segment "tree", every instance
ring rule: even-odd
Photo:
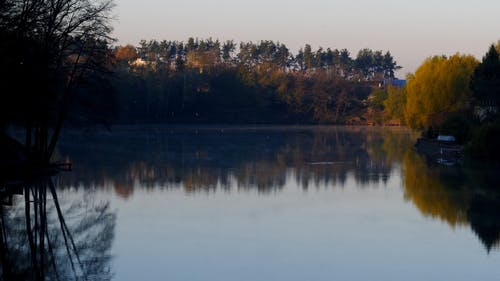
[[[498,114],[498,109],[500,105],[500,57],[494,45],[491,45],[489,50],[475,70],[471,78],[470,87],[472,90],[476,105],[479,106],[483,116],[482,117],[488,119]]]
[[[373,77],[374,71],[374,55],[372,50],[366,48],[359,51],[354,63],[356,67],[361,73],[363,79],[365,80],[369,80]]]
[[[333,65],[334,65],[335,59],[335,55],[333,51],[329,48],[327,48],[327,50],[324,54],[324,61],[328,69]]]
[[[275,60],[282,70],[284,70],[289,67],[292,63],[292,59],[289,50],[286,46],[285,44],[280,44],[278,43],[277,47],[277,51]]]
[[[340,51],[339,58],[339,62],[343,78],[347,78],[350,76],[352,68],[353,61],[351,57],[350,58],[350,53],[347,49],[343,49],[341,50]]]
[[[471,92],[468,86],[469,85],[470,77],[478,63],[476,59],[470,55],[455,54],[449,58],[442,56],[436,56],[429,58],[418,68],[414,74],[407,77],[406,95],[407,99],[405,110],[405,118],[410,127],[422,129],[429,126],[438,127],[451,113],[464,112],[470,109],[470,104]]]
[[[394,71],[397,70],[401,69],[402,67],[397,65],[397,64],[394,60],[390,52],[388,51],[387,51],[383,59],[383,64],[384,78],[389,78],[391,79],[395,77],[395,75]]]
[[[360,71],[351,58],[349,51],[319,47],[315,50],[308,44],[294,56],[284,44],[270,40],[263,40],[256,43],[250,42],[240,42],[238,52],[233,41],[219,42],[218,40],[189,38],[186,42],[145,40],[141,41],[137,49],[144,60],[143,65],[156,65],[142,72],[140,67],[115,72],[121,76],[113,80],[115,88],[120,92],[119,103],[121,122],[246,122],[306,122],[341,123],[355,119],[365,114],[370,105],[366,103],[373,83],[366,83],[357,79]],[[395,67],[395,63],[389,52],[374,51],[365,48],[362,52],[368,54],[367,72],[370,80],[375,72],[378,78]],[[375,102],[380,116],[385,116],[383,100],[385,96],[379,96],[379,100]],[[249,112],[237,117],[236,112]]]
[[[1,2],[0,14],[0,52],[4,67],[0,75],[0,82],[5,101],[0,109],[3,113],[0,123],[0,127],[14,123],[22,125],[26,128],[26,152],[37,161],[48,162],[54,150],[64,120],[69,110],[73,95],[80,85],[106,65],[108,45],[112,40],[109,35],[111,31],[109,20],[113,4],[112,0],[29,0],[23,1],[5,0]],[[48,131],[53,128],[52,134]]]
[[[299,70],[304,70],[305,68],[304,56],[304,52],[302,48],[300,48],[295,58],[296,63]]]
[[[387,98],[384,102],[384,107],[390,118],[399,120],[400,122],[404,124],[404,110],[406,102],[406,93],[404,88],[397,87],[391,86],[387,86]]]
[[[326,66],[325,54],[322,47],[319,47],[314,57],[315,57],[314,64],[316,68],[321,68],[325,66]]]
[[[303,69],[309,69],[313,68],[314,64],[314,55],[313,55],[311,46],[308,44],[306,44],[304,48],[303,55],[304,62],[305,68]]]
[[[129,44],[128,45],[117,47],[115,51],[115,59],[120,62],[120,61],[127,62],[127,63],[138,58],[138,54],[136,48]]]
[[[235,50],[236,49],[236,45],[233,40],[228,40],[222,44],[222,58],[225,63],[230,63],[231,61],[232,54]]]

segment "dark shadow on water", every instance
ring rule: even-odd
[[[112,276],[110,251],[115,229],[115,214],[111,211],[107,202],[96,203],[90,198],[72,198],[70,202],[59,197],[60,191],[57,186],[57,178],[46,177],[33,182],[26,182],[14,184],[2,184],[1,189],[2,204],[0,208],[0,268],[1,280],[110,280]]]
[[[481,240],[485,246],[489,253],[494,248],[498,248],[500,245],[500,197],[498,194],[494,197],[478,194],[470,199],[470,205],[467,211],[467,218],[471,227]]]
[[[409,150],[405,155],[404,166],[404,178],[405,198],[412,201],[423,215],[439,219],[454,227],[461,225],[470,227],[482,242],[488,252],[500,246],[500,190],[499,186],[500,176],[495,167],[486,167],[473,162],[463,166],[445,167],[426,162],[423,157],[419,155],[414,151]]]

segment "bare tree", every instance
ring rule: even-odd
[[[4,105],[10,114],[2,116],[3,123],[12,122],[22,123],[26,129],[26,149],[33,158],[47,163],[53,152],[75,90],[87,77],[97,71],[105,64],[108,45],[113,40],[110,36],[111,30],[111,11],[114,5],[111,0],[5,0],[0,3],[0,36],[4,43],[0,43],[1,54],[8,70],[1,78],[9,99]]]

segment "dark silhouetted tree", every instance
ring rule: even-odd
[[[0,76],[0,82],[4,99],[0,110],[2,114],[0,122],[3,128],[6,124],[17,124],[26,127],[26,152],[33,160],[47,162],[53,153],[63,122],[67,115],[75,93],[80,85],[103,69],[107,59],[108,45],[112,40],[109,36],[111,29],[109,22],[113,4],[111,0],[28,0],[24,1],[7,0],[0,2],[0,58],[4,64]]]
[[[471,87],[476,104],[480,107],[483,112],[484,118],[488,119],[498,114],[498,109],[500,105],[500,61],[499,54],[494,45],[491,45],[489,50],[475,70],[471,78],[470,87]]]

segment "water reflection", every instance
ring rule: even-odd
[[[389,179],[393,166],[401,162],[401,148],[410,146],[412,139],[408,132],[402,129],[383,130],[370,128],[335,128],[280,127],[276,128],[216,128],[195,129],[183,128],[156,130],[122,130],[112,133],[98,133],[91,135],[73,135],[68,137],[71,141],[63,142],[60,151],[60,155],[69,155],[77,172],[67,178],[66,186],[113,186],[117,194],[126,198],[132,194],[135,186],[147,188],[184,188],[186,192],[205,190],[256,189],[262,192],[276,191],[284,188],[288,176],[292,176],[305,190],[311,186],[344,184],[349,174],[353,174],[359,186],[364,187],[373,182],[385,182]]]
[[[110,280],[112,276],[110,265],[111,258],[110,251],[114,236],[115,220],[115,215],[110,209],[108,203],[104,202],[98,203],[89,195],[78,198],[72,195],[70,200],[60,200],[58,190],[52,178],[46,178],[34,183],[12,184],[2,184],[2,204],[0,208],[0,230],[1,280]]]
[[[289,127],[255,128],[191,128],[187,127],[142,129],[131,127],[109,132],[97,132],[89,134],[69,134],[62,141],[59,154],[73,162],[75,171],[62,178],[61,186],[67,188],[112,188],[121,198],[131,198],[136,188],[152,190],[167,189],[183,189],[186,193],[204,192],[256,190],[263,193],[279,192],[292,181],[304,190],[328,187],[344,187],[349,178],[353,179],[360,189],[377,186],[384,187],[394,173],[401,174],[405,199],[413,203],[424,216],[440,219],[454,228],[470,226],[480,239],[488,251],[498,246],[500,238],[500,192],[498,185],[497,169],[464,167],[441,167],[428,163],[412,149],[416,135],[404,129],[398,128]]]
[[[405,198],[412,201],[423,215],[437,218],[448,223],[452,227],[469,225],[483,243],[488,252],[493,248],[497,248],[500,244],[500,190],[497,185],[500,179],[496,168],[476,166],[456,167],[443,167],[427,163],[425,159],[410,150],[405,153],[404,166],[404,184]]]

